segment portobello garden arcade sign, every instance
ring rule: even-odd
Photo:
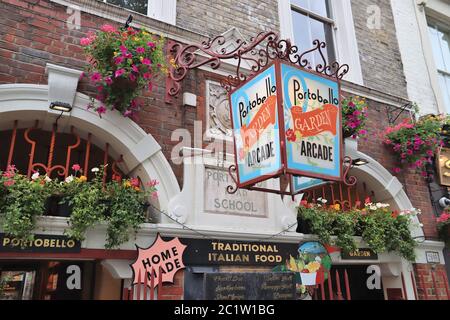
[[[339,87],[337,82],[314,73],[305,71],[289,63],[274,60],[271,64],[254,77],[231,92],[230,97],[230,110],[234,134],[237,176],[237,186],[241,188],[254,185],[255,183],[285,174],[339,181],[342,179],[342,152],[341,115],[339,103]],[[293,186],[290,182],[291,193],[293,194]]]
[[[220,36],[199,45],[182,45],[178,43],[171,43],[168,50],[174,57],[176,67],[170,70],[167,93],[171,97],[178,95],[181,87],[180,83],[190,69],[208,65],[213,69],[218,69],[222,61],[232,59],[237,60],[236,74],[231,74],[220,83],[229,93],[231,120],[234,134],[235,162],[229,169],[230,175],[236,184],[228,186],[227,191],[234,194],[239,188],[292,195],[304,191],[301,183],[293,184],[301,178],[315,179],[307,182],[315,185],[329,182],[342,181],[348,185],[355,185],[356,178],[347,176],[353,161],[348,157],[343,157],[339,80],[348,72],[350,66],[336,62],[328,64],[323,51],[326,47],[325,43],[318,40],[313,40],[313,48],[302,53],[287,40],[279,39],[278,35],[272,32],[258,34],[248,42],[240,40],[225,46],[225,38]],[[280,189],[274,190],[256,187],[257,183],[271,178],[281,178]],[[313,56],[322,60],[313,67],[310,61]],[[243,70],[243,64],[251,65],[251,70]]]

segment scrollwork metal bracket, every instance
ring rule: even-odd
[[[303,68],[314,71],[339,80],[349,71],[349,66],[345,64],[340,64],[336,61],[330,64],[326,60],[324,52],[327,44],[317,39],[313,41],[313,47],[300,54],[298,47],[291,44],[290,40],[280,39],[278,34],[274,32],[262,32],[248,42],[241,39],[234,40],[232,49],[226,49],[226,38],[221,35],[198,44],[184,45],[178,42],[169,41],[168,48],[168,54],[173,58],[166,83],[166,101],[170,102],[170,98],[178,96],[181,89],[181,83],[191,69],[207,65],[214,70],[218,69],[223,61],[230,60],[236,61],[236,71],[221,81],[221,85],[229,92],[235,87],[252,78],[256,73],[269,64],[271,60],[280,59],[297,65]],[[321,61],[313,67],[308,55],[320,56]],[[244,61],[251,66],[251,70],[243,68]]]

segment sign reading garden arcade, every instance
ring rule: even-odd
[[[236,159],[237,183],[239,188],[251,186],[258,182],[286,174],[298,177],[307,177],[324,180],[340,181],[342,177],[342,164],[343,154],[342,145],[341,114],[339,100],[339,83],[333,79],[298,67],[290,63],[276,59],[256,75],[230,93],[230,107],[233,127]],[[292,195],[296,189],[290,181]]]

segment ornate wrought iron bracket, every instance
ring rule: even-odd
[[[253,191],[258,191],[278,194],[283,195],[295,196],[296,194],[303,193],[310,189],[298,190],[295,194],[292,190],[291,179],[291,174],[289,174],[279,176],[279,178],[284,176],[288,178],[289,184],[289,188],[290,189],[286,190],[280,186],[280,189],[273,189],[258,187],[254,185],[242,188]],[[349,187],[354,186],[357,182],[357,177],[350,175],[350,171],[354,166],[352,157],[345,156],[343,160],[343,171],[342,182]],[[236,173],[237,172],[236,165],[232,164],[228,169],[229,175],[234,183],[227,186],[227,191],[230,195],[236,193],[239,188]],[[334,183],[337,181],[327,181],[327,183]]]
[[[219,68],[222,62],[226,60],[233,60],[237,62],[236,71],[221,81],[221,85],[229,92],[235,87],[251,78],[274,59],[281,59],[299,66],[339,80],[349,71],[349,67],[346,63],[341,65],[336,61],[329,65],[324,54],[326,43],[316,39],[312,42],[314,47],[300,54],[298,47],[291,44],[290,40],[280,39],[278,34],[271,32],[259,33],[248,42],[241,39],[236,39],[229,50],[224,36],[220,36],[204,41],[200,44],[183,45],[177,42],[170,41],[168,47],[168,53],[172,56],[175,67],[170,67],[168,78],[166,82],[166,101],[178,95],[181,89],[181,83],[187,75],[189,70],[207,65],[214,70]],[[314,68],[310,59],[313,55],[322,59]],[[244,62],[251,66],[250,70],[243,68]]]
[[[410,111],[413,106],[411,103],[408,103],[406,104],[399,108],[400,107],[391,106],[387,106],[387,114],[388,122],[390,125],[394,125],[396,121],[404,112],[409,111]]]

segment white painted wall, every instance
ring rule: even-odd
[[[426,25],[425,13],[423,7],[419,6],[415,0],[391,0],[397,36],[406,79],[408,96],[411,101],[418,103],[421,114],[434,113],[439,113],[443,111],[438,107],[440,96],[438,84],[436,88],[436,81],[435,77],[436,69],[432,57],[430,59],[430,45]]]

